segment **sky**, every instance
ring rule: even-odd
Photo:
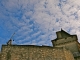
[[[56,32],[61,30],[61,28],[67,32],[73,35],[74,34],[76,34],[78,36],[78,40],[80,43],[80,0],[0,0],[0,49],[2,44],[6,44],[13,34],[15,35],[12,37],[13,41],[14,39],[13,44],[22,45],[40,45],[38,46],[45,45],[52,46],[51,40],[55,39],[56,37]]]

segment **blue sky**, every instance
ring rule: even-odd
[[[14,39],[13,44],[18,44],[23,45],[21,44],[28,45],[47,45],[51,46],[52,45],[51,40],[55,39],[56,37],[56,31],[60,31],[61,29],[61,28],[71,34],[77,34],[79,43],[80,41],[80,4],[79,0],[0,0],[0,47],[2,44],[6,44],[6,42],[10,39],[11,35],[15,32],[15,34],[13,38],[11,39]]]

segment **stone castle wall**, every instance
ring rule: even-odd
[[[63,30],[59,31],[55,34],[57,34],[57,38],[53,40],[52,41],[53,46],[56,47],[64,47],[70,51],[70,53],[71,51],[73,55],[75,59],[76,60],[80,60],[80,43],[78,41],[77,35],[71,35],[66,32]],[[69,60],[70,60],[70,59],[69,58]]]
[[[48,46],[40,46],[26,45],[21,46],[23,45],[14,45],[6,46],[8,45],[4,45],[2,46],[1,55],[1,60],[74,60],[74,58],[71,52],[67,50],[64,48],[59,48],[55,47],[55,48]]]
[[[73,36],[71,36],[69,37],[56,40],[53,40],[52,42],[54,47],[64,47],[72,52],[72,53],[77,52],[79,51],[77,41],[77,36],[75,35]]]
[[[2,47],[0,57],[1,59],[0,60],[80,60],[80,43],[78,43],[77,35],[71,35],[66,32],[65,31],[61,29],[61,31],[56,32],[57,36],[57,38],[53,40],[52,41],[53,47],[49,46],[42,46],[28,45],[12,45],[10,41],[9,40],[10,44],[4,45],[2,45]]]

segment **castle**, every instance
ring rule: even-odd
[[[51,41],[53,45],[54,46],[44,46],[30,45],[15,45],[11,44],[12,41],[11,40],[6,44],[8,45],[2,45],[1,51],[0,54],[0,60],[80,60],[80,44],[78,42],[77,35],[71,35],[66,32],[65,31],[61,29],[61,31],[56,32],[57,38]]]

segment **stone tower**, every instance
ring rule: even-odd
[[[56,47],[63,47],[71,51],[73,54],[75,58],[79,56],[80,55],[79,50],[80,52],[79,47],[79,45],[77,37],[77,35],[71,35],[66,32],[65,31],[61,29],[61,31],[56,32],[57,38],[53,40],[52,41],[53,46]]]

